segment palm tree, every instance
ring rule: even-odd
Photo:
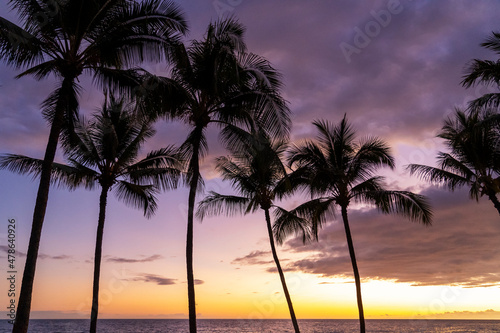
[[[129,0],[73,0],[69,1],[55,0],[49,2],[38,0],[9,0],[11,7],[17,11],[22,22],[21,26],[0,17],[0,58],[13,67],[24,70],[18,77],[32,75],[35,79],[40,80],[52,74],[59,80],[58,86],[42,104],[44,116],[48,119],[51,126],[33,215],[32,229],[27,254],[16,317],[13,332],[20,333],[27,332],[36,262],[49,191],[52,164],[64,124],[70,131],[78,113],[78,99],[80,88],[77,83],[77,78],[84,72],[92,75],[95,83],[102,86],[111,86],[123,92],[131,93],[132,88],[137,86],[136,71],[125,69],[138,61],[163,59],[170,52],[172,43],[177,41],[186,28],[186,23],[181,12],[173,3],[162,0],[148,0],[137,2]]]
[[[411,174],[416,174],[428,181],[438,184],[444,184],[452,191],[463,186],[469,186],[469,196],[477,201],[481,197],[486,195],[500,214],[500,203],[496,195],[500,190],[500,135],[496,118],[497,114],[487,110],[466,113],[458,108],[452,117],[446,119],[438,137],[443,138],[451,152],[438,152],[438,167],[414,164],[407,166]]]
[[[469,65],[461,83],[464,87],[469,88],[480,83],[489,84],[493,84],[498,87],[500,84],[500,60],[495,61],[487,60],[473,59]],[[488,93],[470,102],[470,109],[476,111],[483,107],[498,107],[500,104],[500,93]],[[498,55],[500,55],[500,32],[492,32],[490,36],[482,43],[479,45],[493,51]]]
[[[80,185],[90,189],[101,186],[97,235],[94,262],[93,298],[92,303],[90,332],[96,332],[98,309],[99,281],[101,264],[103,235],[108,193],[114,188],[118,198],[128,204],[143,210],[145,216],[149,218],[153,215],[157,207],[155,194],[161,189],[170,189],[176,187],[177,180],[180,173],[178,167],[179,163],[173,148],[169,147],[150,152],[145,158],[139,161],[136,160],[140,147],[154,132],[150,124],[136,117],[133,113],[130,105],[125,105],[123,100],[117,101],[112,97],[109,104],[105,103],[100,114],[94,116],[94,120],[87,124],[81,123],[76,123],[76,135],[69,144],[65,146],[69,161],[68,165],[53,163],[51,181],[74,189]],[[43,167],[43,160],[35,159],[20,155],[5,155],[0,160],[0,168],[7,168],[17,173],[26,174],[40,175]]]
[[[251,134],[237,129],[232,129],[233,135],[229,149],[232,153],[231,157],[221,157],[217,159],[216,169],[221,173],[224,180],[229,180],[232,184],[233,188],[239,192],[242,196],[232,195],[224,195],[211,191],[209,195],[200,202],[197,215],[202,220],[205,216],[216,215],[225,212],[228,216],[237,213],[242,213],[246,214],[256,212],[260,207],[264,212],[272,254],[278,271],[286,299],[295,332],[300,332],[296,317],[286,283],[284,274],[277,255],[271,223],[270,212],[275,206],[274,201],[292,193],[286,170],[282,162],[282,157],[287,147],[287,142],[283,140],[272,140],[263,132]],[[305,227],[302,231],[304,235],[308,235],[309,231]]]
[[[155,103],[168,105],[163,116],[182,120],[192,128],[181,148],[184,153],[184,158],[188,163],[188,181],[189,187],[186,253],[190,333],[196,333],[196,314],[193,263],[193,224],[196,193],[203,182],[200,173],[200,162],[207,152],[206,129],[213,123],[222,128],[228,124],[244,126],[262,125],[274,135],[284,137],[288,135],[290,122],[288,105],[279,94],[281,86],[280,75],[267,61],[259,56],[246,52],[243,39],[244,27],[234,19],[229,18],[210,24],[202,41],[193,41],[187,49],[181,45],[176,51],[171,79],[161,78],[155,81]],[[164,91],[168,97],[173,90],[184,99],[175,103],[175,111],[172,112],[172,100],[162,100]]]
[[[411,219],[429,225],[431,221],[431,211],[425,198],[420,195],[405,191],[391,191],[384,188],[383,177],[373,175],[377,169],[384,166],[394,168],[394,159],[390,154],[388,145],[379,138],[367,138],[363,140],[355,141],[356,132],[352,129],[345,116],[336,127],[326,121],[314,121],[314,125],[319,132],[316,141],[307,141],[303,144],[292,147],[290,151],[290,165],[295,168],[296,181],[311,194],[312,200],[301,205],[290,212],[296,215],[304,216],[313,223],[312,229],[317,239],[317,230],[334,211],[335,206],[340,208],[355,280],[361,332],[365,332],[364,314],[361,293],[361,285],[348,218],[348,208],[351,202],[372,204],[383,213],[398,213]],[[282,242],[290,230],[287,225],[286,219],[278,219],[275,223],[275,231],[278,240]]]

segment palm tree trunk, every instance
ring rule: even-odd
[[[100,272],[102,253],[102,245],[104,225],[106,212],[107,198],[109,187],[103,185],[100,197],[99,208],[98,226],[97,231],[95,250],[94,263],[93,290],[91,316],[90,333],[95,333],[96,331],[98,312],[99,283],[100,277]]]
[[[40,179],[33,216],[31,233],[26,258],[15,321],[12,332],[15,333],[27,333],[28,329],[31,306],[33,286],[35,275],[38,253],[45,214],[48,200],[51,178],[52,164],[54,160],[58,144],[59,138],[64,122],[64,117],[66,109],[65,98],[57,102],[44,157]],[[73,79],[64,79],[61,88],[62,92],[69,90],[73,83]]]
[[[188,218],[187,229],[186,252],[187,278],[188,290],[189,323],[189,333],[197,333],[196,312],[195,287],[194,281],[193,258],[193,232],[194,212],[197,187],[200,175],[199,172],[199,154],[200,142],[203,128],[196,128],[195,141],[193,145],[192,157],[190,163],[189,171],[193,174],[192,175],[188,200]]]
[[[268,209],[265,209],[265,214],[268,232],[272,253],[279,275],[286,299],[288,306],[295,333],[300,333],[298,324],[293,307],[290,295],[289,294],[285,279],[284,274],[279,261],[275,247],[274,238],[272,230],[270,217]]]
[[[361,333],[365,333],[365,326],[364,313],[362,301],[360,276],[357,265],[354,248],[349,226],[347,212],[347,206],[342,206],[341,208],[344,226],[350,255],[355,281],[358,309],[359,312],[360,330]]]
[[[500,203],[494,192],[488,194],[488,198],[491,200],[494,205],[494,206],[497,210],[500,215]]]

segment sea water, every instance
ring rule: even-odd
[[[500,320],[366,320],[366,332],[396,332],[400,333],[433,332],[445,333],[500,332]],[[98,333],[105,333],[117,332],[122,333],[180,333],[188,332],[188,320],[164,319],[134,319],[126,320],[120,319],[98,320]],[[240,333],[255,333],[259,332],[280,333],[294,332],[290,320],[240,320],[236,319],[226,320],[213,319],[197,320],[198,326],[198,332],[203,333],[227,332]],[[29,333],[81,333],[88,332],[90,320],[30,320]],[[300,329],[302,333],[332,333],[339,332],[354,333],[359,332],[359,322],[355,320],[299,320]],[[0,332],[10,333],[13,326],[6,321],[0,321]]]

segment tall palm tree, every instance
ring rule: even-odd
[[[450,152],[439,152],[437,157],[438,161],[438,167],[414,164],[407,166],[411,174],[416,174],[428,181],[438,184],[444,184],[452,191],[463,186],[469,186],[469,196],[477,201],[484,195],[489,199],[500,214],[500,203],[496,195],[500,192],[500,135],[498,125],[496,120],[497,114],[487,110],[466,113],[458,108],[452,117],[446,119],[438,137],[444,139]]]
[[[500,84],[500,59],[495,61],[487,60],[473,59],[469,65],[461,83],[464,87],[468,88],[480,83],[489,84],[494,84],[497,88]],[[476,111],[483,107],[498,107],[500,104],[500,93],[488,93],[470,102],[471,109]],[[500,56],[500,32],[492,32],[490,36],[482,43],[479,45],[493,51]]]
[[[109,191],[114,189],[118,198],[128,204],[144,210],[144,216],[149,218],[153,215],[157,207],[155,194],[160,189],[170,189],[175,187],[179,175],[178,162],[174,149],[169,147],[150,152],[144,159],[137,161],[137,157],[141,145],[155,133],[150,124],[134,116],[130,105],[125,105],[123,100],[117,101],[112,98],[109,104],[105,103],[100,114],[95,115],[94,120],[88,123],[76,123],[76,136],[65,146],[69,161],[68,165],[53,163],[51,182],[66,186],[73,189],[80,185],[90,189],[100,186],[101,190],[99,205],[99,212],[94,264],[93,293],[90,332],[96,332],[98,309],[99,281],[101,264],[103,235],[107,201]],[[6,168],[18,173],[40,175],[43,167],[43,160],[35,159],[19,155],[6,155],[0,159],[0,168]]]
[[[431,211],[426,199],[420,195],[405,191],[396,191],[386,190],[383,183],[383,177],[374,175],[378,168],[385,166],[394,168],[394,159],[390,154],[390,150],[387,144],[378,138],[367,138],[363,140],[355,141],[357,135],[344,116],[341,122],[335,126],[326,121],[314,121],[314,125],[319,132],[316,141],[309,141],[291,148],[290,153],[290,165],[295,168],[296,181],[311,194],[312,200],[301,205],[290,212],[299,216],[304,216],[311,220],[313,233],[317,233],[318,229],[329,216],[334,213],[335,207],[340,208],[355,280],[361,332],[365,332],[365,325],[361,291],[361,284],[348,217],[348,207],[352,202],[372,204],[383,213],[397,213],[416,221],[420,221],[428,226],[431,222]],[[286,219],[278,219],[275,223],[275,231],[278,240],[282,241],[292,229],[288,228]]]
[[[175,53],[171,79],[161,78],[153,82],[156,89],[153,95],[158,98],[153,102],[167,105],[166,117],[180,119],[190,126],[191,130],[181,148],[188,163],[188,183],[189,187],[186,253],[190,333],[196,333],[196,312],[193,265],[193,224],[196,193],[203,182],[200,172],[200,162],[207,152],[206,129],[213,123],[222,128],[228,124],[243,126],[263,125],[273,135],[284,137],[288,135],[290,122],[287,104],[280,95],[281,82],[279,73],[262,57],[247,52],[243,39],[244,27],[234,19],[229,18],[209,24],[206,34],[201,41],[193,41],[189,47],[180,46]],[[162,100],[164,93],[169,96],[171,91],[176,91],[178,96],[182,96],[182,101],[175,101],[175,111],[172,111],[172,102],[169,98]]]
[[[283,140],[272,140],[263,132],[251,134],[237,129],[233,129],[234,133],[229,149],[232,153],[230,157],[221,157],[217,159],[216,169],[222,174],[222,178],[231,182],[234,189],[238,191],[241,195],[223,195],[212,191],[199,205],[197,215],[201,220],[206,216],[220,214],[224,211],[228,216],[237,213],[242,213],[246,214],[256,212],[260,207],[264,212],[272,255],[277,268],[288,306],[292,322],[295,332],[300,332],[299,328],[283,272],[277,255],[271,222],[270,211],[275,208],[275,200],[291,194],[291,187],[287,175],[286,169],[282,163],[282,158],[287,146],[287,142]],[[303,234],[308,235],[309,231],[304,227]]]
[[[33,216],[32,229],[27,254],[16,317],[13,332],[20,333],[27,332],[36,264],[41,234],[48,198],[52,165],[58,144],[59,137],[64,126],[70,130],[78,112],[78,99],[80,88],[77,83],[78,78],[83,72],[92,75],[95,83],[102,86],[111,86],[125,92],[131,92],[132,87],[137,86],[136,71],[128,68],[138,61],[164,59],[171,50],[172,43],[177,41],[186,28],[186,23],[181,12],[173,3],[162,0],[147,0],[138,2],[130,0],[53,0],[48,2],[40,0],[9,0],[10,6],[18,12],[22,27],[0,16],[0,58],[13,67],[24,70],[18,77],[31,75],[39,81],[52,74],[58,81],[58,86],[43,103],[43,112],[51,125]]]

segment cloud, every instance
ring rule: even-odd
[[[140,259],[135,259],[119,257],[112,257],[108,256],[105,260],[108,262],[121,263],[137,263],[150,262],[158,260],[163,258],[163,256],[158,254],[156,254]]]
[[[162,277],[158,275],[152,274],[141,274],[141,275],[135,278],[131,279],[131,281],[138,281],[157,284],[158,285],[163,285],[161,286],[168,285],[172,285],[176,284],[177,279],[168,278]]]
[[[421,315],[423,314],[418,314],[416,319],[419,319],[419,317],[423,317],[420,319],[470,319],[477,320],[496,319],[496,320],[500,319],[500,312],[492,309],[488,309],[481,311],[458,311],[446,312],[433,314]]]
[[[73,257],[72,256],[64,255],[59,255],[53,256],[44,254],[40,254],[38,257],[38,258],[43,259],[63,260],[69,259]]]
[[[453,194],[440,189],[430,188],[422,194],[427,195],[433,206],[435,216],[433,224],[430,228],[410,222],[401,217],[384,215],[374,210],[362,211],[351,209],[349,215],[351,230],[360,274],[363,279],[377,279],[408,283],[415,285],[460,285],[466,287],[484,287],[500,285],[500,272],[498,268],[500,260],[500,244],[498,240],[500,233],[500,219],[492,204],[484,198],[478,203],[469,199],[465,190]],[[345,239],[345,234],[341,223],[335,222],[327,225],[320,233],[320,242],[303,245],[301,238],[294,238],[286,243],[288,251],[303,254],[305,257],[287,265],[287,269],[328,277],[352,278],[352,268]]]
[[[194,279],[194,284],[196,285],[200,285],[205,283],[205,281],[200,279]]]
[[[232,264],[245,265],[263,265],[273,263],[273,260],[267,260],[271,255],[271,251],[263,251],[257,250],[259,251],[253,251],[247,255],[246,255],[242,257],[235,258],[231,263]],[[262,259],[265,257],[267,259]]]
[[[266,268],[266,272],[271,273],[278,273],[278,271],[277,267],[273,266],[274,267],[270,267]],[[285,272],[290,272],[295,271],[297,270],[292,267],[282,267],[282,271]]]
[[[44,260],[42,259],[62,260],[71,259],[72,257],[73,256],[65,255],[49,255],[41,253],[38,256],[38,258]],[[0,245],[0,252],[5,252],[3,253],[8,254],[9,249],[8,245]],[[15,253],[15,257],[23,258],[26,257],[26,253],[16,250]]]

